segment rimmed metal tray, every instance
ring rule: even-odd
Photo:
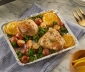
[[[31,15],[28,17],[27,18],[33,17],[46,12],[51,11],[55,11],[53,12],[57,14],[57,15],[64,24],[68,31],[68,33],[70,33],[73,37],[75,42],[74,46],[72,46],[68,48],[61,50],[55,53],[49,55],[41,58],[33,61],[34,62],[30,62],[25,64],[20,62],[20,61],[17,56],[17,55],[10,42],[8,38],[6,33],[4,32],[3,28],[7,23],[3,25],[2,26],[1,28],[4,35],[8,43],[11,50],[17,61],[19,65],[25,65],[30,64],[43,60],[47,58],[49,58],[60,53],[62,53],[75,47],[78,45],[78,42],[76,38],[72,32],[69,28],[67,24],[66,23],[57,10],[50,9],[52,10],[46,10],[39,13],[34,13],[36,14]],[[23,20],[23,19],[22,18],[22,20]]]

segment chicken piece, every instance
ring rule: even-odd
[[[56,48],[56,50],[60,48],[64,48],[63,47],[65,43],[65,40],[63,38],[56,29],[50,28],[49,29],[39,40],[38,43],[45,48],[54,49],[55,50]]]
[[[63,48],[61,44],[59,43],[61,42],[56,41],[52,43],[52,49],[57,51],[62,49]]]
[[[38,32],[38,27],[34,21],[30,19],[25,20],[21,21],[19,25],[18,24],[18,29],[20,33],[25,34],[31,36],[33,36],[37,34]]]

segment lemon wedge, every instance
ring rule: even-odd
[[[81,66],[79,67],[74,68],[79,72],[85,72],[85,66]]]
[[[85,60],[81,60],[79,61],[78,61],[72,66],[76,67],[85,66]]]
[[[85,60],[85,57],[78,59],[73,61],[72,63],[75,63],[79,61]]]
[[[78,59],[73,61],[74,65],[72,66],[79,72],[85,72],[85,57]]]

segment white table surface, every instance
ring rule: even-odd
[[[22,14],[35,2],[41,6],[48,9],[57,9],[60,13],[64,19],[74,23],[77,24],[72,14],[72,9],[74,9],[78,7],[80,7],[85,13],[85,7],[81,6],[77,4],[72,0],[18,0],[14,1],[10,3],[0,6],[0,28],[2,24],[3,26],[3,24],[8,22],[11,21],[19,19]],[[66,55],[65,56],[61,61],[52,71],[53,72],[70,72],[69,66],[69,62],[72,54],[76,51],[81,49],[85,49],[85,36],[84,36],[79,40],[79,44],[78,47],[77,47],[73,49]],[[0,29],[0,36],[2,36],[2,33]]]

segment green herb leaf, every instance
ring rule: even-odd
[[[16,53],[18,55],[20,55],[18,54],[22,52],[20,51],[19,49]]]
[[[11,45],[14,47],[18,47],[17,42],[11,42]]]
[[[48,30],[49,28],[48,27],[46,28],[39,27],[38,34],[39,37],[43,36]]]
[[[17,55],[19,60],[20,60],[23,54],[22,54],[20,50],[19,49],[16,53]]]
[[[50,50],[51,54],[56,52],[56,51],[52,49]]]
[[[22,57],[22,53],[19,53],[18,58],[21,58]]]
[[[42,46],[39,46],[38,53],[41,54],[42,54],[43,49]]]
[[[32,17],[29,19],[32,19],[33,21],[37,18],[36,17]]]
[[[43,57],[43,54],[38,54],[40,53],[36,54],[37,58],[38,59]]]
[[[68,31],[66,28],[67,27],[62,26],[60,28],[60,34],[62,35],[69,32]]]
[[[37,17],[36,15],[36,18],[40,18],[42,20],[43,15],[42,17],[42,15],[38,15]]]
[[[29,36],[25,34],[23,35],[24,37],[24,39],[27,43],[28,40],[32,40],[32,36]]]
[[[31,56],[34,55],[35,51],[34,49],[30,48],[26,54],[27,56]]]
[[[50,42],[54,42],[51,38],[50,41]]]
[[[40,18],[42,21],[42,17],[44,16],[40,15],[38,15],[34,17],[29,18],[32,19],[33,21],[37,18]]]
[[[53,21],[52,27],[53,27],[58,23],[56,21]]]
[[[30,56],[30,62],[34,61],[35,60],[35,56]]]
[[[35,36],[33,36],[33,40],[36,42],[38,42],[39,38],[39,36],[37,35]]]
[[[13,35],[11,34],[7,34],[7,35],[10,39]]]

